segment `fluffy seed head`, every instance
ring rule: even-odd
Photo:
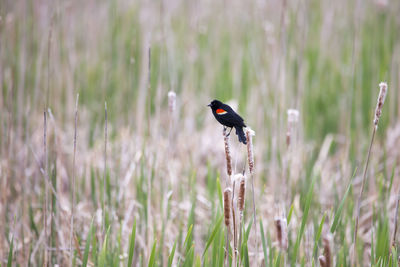
[[[288,122],[286,137],[286,142],[288,147],[289,146],[291,142],[291,137],[293,134],[296,123],[297,124],[299,117],[299,111],[295,109],[289,109],[287,110]]]
[[[176,93],[172,91],[169,91],[168,94],[168,100],[169,112],[172,113],[175,111],[176,107]]]
[[[294,123],[298,122],[299,116],[299,111],[295,109],[288,109],[287,112],[288,118],[288,122],[290,123]]]
[[[238,207],[241,212],[244,210],[245,194],[245,178],[243,175],[240,181],[239,191],[238,200]]]
[[[376,106],[374,122],[375,128],[378,125],[380,117],[381,117],[382,109],[386,97],[387,91],[387,84],[386,82],[382,82],[379,84],[380,90],[377,102],[377,106]]]

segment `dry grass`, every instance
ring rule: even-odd
[[[119,0],[105,1],[39,1],[34,4],[23,1],[2,0],[0,7],[0,264],[30,266],[81,264],[87,255],[88,265],[125,266],[130,256],[136,266],[201,265],[206,266],[235,265],[235,261],[243,266],[290,266],[299,265],[351,266],[350,248],[355,242],[354,253],[360,266],[395,265],[398,248],[397,214],[398,208],[400,145],[400,40],[399,3],[395,1],[244,1],[221,2],[168,0],[151,2]],[[239,143],[234,132],[229,139],[221,136],[221,128],[205,105],[215,98],[230,103],[257,134],[246,147]],[[389,88],[383,108],[373,112],[377,93],[376,86],[381,79],[387,81]],[[370,128],[375,114],[379,118],[379,128],[371,143]],[[247,188],[243,198],[240,193],[243,180],[235,181],[235,174],[242,176],[244,168]],[[224,210],[230,208],[229,227],[224,226]],[[299,115],[295,121],[287,112],[295,108]],[[364,172],[351,177],[355,169],[365,165]],[[232,198],[224,201],[224,193],[230,190]],[[286,212],[276,217],[276,206]],[[79,123],[76,97],[79,92]],[[283,233],[286,221],[287,245]],[[328,244],[325,240],[331,232],[332,238]]]

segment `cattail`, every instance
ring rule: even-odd
[[[169,91],[168,94],[168,103],[169,111],[171,114],[175,111],[176,107],[176,93],[172,91]]]
[[[243,212],[244,208],[245,196],[245,178],[243,175],[240,181],[239,191],[238,198],[238,208],[240,212]]]
[[[287,110],[288,122],[288,126],[286,136],[286,140],[287,146],[289,146],[291,142],[291,137],[293,134],[295,125],[297,124],[299,117],[299,111],[295,109],[289,109]]]
[[[227,173],[229,177],[232,175],[232,163],[230,151],[229,139],[229,135],[228,137],[226,132],[228,128],[224,127],[223,132],[224,137],[225,151],[226,160],[227,168]],[[228,187],[228,183],[227,181],[227,185]]]
[[[230,198],[231,190],[230,188],[226,188],[224,191],[224,212],[225,224],[228,228],[230,225],[230,207],[231,203]]]
[[[281,250],[287,250],[288,246],[287,227],[287,222],[286,218],[279,217],[275,219],[275,225],[277,234],[278,244]]]
[[[378,95],[377,105],[375,110],[375,114],[374,123],[376,129],[381,116],[382,110],[383,105],[386,97],[387,89],[387,83],[383,82],[382,81],[379,85],[380,89],[379,96]]]
[[[328,232],[323,238],[323,245],[324,249],[323,254],[325,261],[325,265],[326,267],[330,267],[331,265],[331,243],[332,237],[331,233]]]
[[[246,129],[246,134],[247,148],[248,156],[249,170],[252,175],[253,175],[254,171],[254,162],[253,149],[252,136],[256,135],[255,134],[255,132],[248,127]]]
[[[318,257],[318,259],[321,267],[326,267],[327,266],[325,257],[322,255]]]

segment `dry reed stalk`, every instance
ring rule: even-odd
[[[44,214],[43,218],[44,230],[44,264],[42,265],[47,266],[48,264],[48,260],[47,249],[48,245],[47,232],[47,217],[48,197],[48,192],[47,171],[47,113],[45,108],[44,110],[44,122],[43,143],[43,147],[44,151],[43,164],[44,177],[45,189],[45,201],[43,209],[43,214]]]
[[[73,253],[72,244],[74,233],[73,235],[74,229],[74,215],[75,203],[75,199],[76,181],[75,183],[76,177],[76,173],[75,175],[76,168],[75,164],[76,160],[76,150],[77,130],[78,109],[79,94],[78,92],[76,99],[75,112],[74,137],[73,142],[73,151],[72,182],[72,196],[71,211],[70,240],[70,266],[74,265],[73,264]]]
[[[258,236],[256,216],[255,198],[254,185],[254,160],[253,147],[252,138],[255,134],[255,132],[248,127],[247,126],[246,131],[247,147],[249,168],[251,180],[252,193],[253,209],[253,220],[255,233],[256,245],[256,259],[258,259]]]
[[[152,218],[151,217],[152,214],[151,209],[151,197],[152,193],[151,180],[151,175],[147,175],[147,225],[151,225]],[[148,60],[147,81],[147,89],[149,93],[151,89],[151,46],[149,43],[148,52]],[[151,245],[152,227],[148,227],[147,230],[147,238],[148,250],[150,256],[151,250]],[[148,127],[150,130],[150,125]],[[147,106],[150,108],[150,105]],[[150,111],[147,113],[150,114]],[[150,124],[149,119],[148,122]]]
[[[48,40],[47,61],[48,59],[47,68],[47,85],[46,100],[44,114],[44,163],[45,195],[45,203],[44,216],[45,240],[44,244],[45,248],[44,261],[43,265],[48,267],[48,255],[47,250],[48,246],[47,223],[47,218],[48,196],[48,184],[47,155],[47,144],[46,140],[47,136],[47,115],[46,110],[49,104],[50,84],[50,63],[51,47],[52,33],[53,23],[50,23],[50,26],[48,36]]]
[[[377,105],[375,111],[375,115],[373,123],[373,130],[371,139],[368,151],[366,162],[363,174],[362,183],[359,195],[357,201],[356,211],[355,228],[353,239],[353,246],[352,265],[355,265],[356,256],[357,252],[357,237],[359,220],[361,203],[362,195],[364,190],[366,179],[367,170],[368,170],[370,156],[375,135],[382,112],[382,108],[386,97],[387,91],[387,83],[382,82],[379,84],[380,90],[379,95],[377,101]]]
[[[102,193],[103,197],[103,201],[102,206],[103,204],[102,213],[103,211],[102,217],[103,215],[102,226],[102,231],[103,241],[105,237],[106,220],[105,222],[106,207],[105,196],[106,188],[107,168],[107,138],[108,134],[107,131],[108,131],[107,127],[108,119],[107,106],[107,102],[105,102],[105,119],[104,138],[104,165],[103,184],[103,191]]]
[[[288,248],[288,239],[287,226],[287,222],[286,218],[282,217],[277,217],[279,218],[275,218],[275,223],[276,231],[277,235],[278,245],[281,250],[287,250]]]

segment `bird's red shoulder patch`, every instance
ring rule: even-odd
[[[228,112],[223,109],[217,109],[216,112],[218,115],[222,115],[227,113]]]

